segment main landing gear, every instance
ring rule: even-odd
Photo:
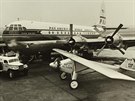
[[[71,89],[77,89],[79,85],[78,81],[77,80],[73,80],[69,83],[71,84],[69,85]]]
[[[69,87],[74,90],[78,88],[79,84],[77,80],[77,77],[78,75],[74,70],[72,74],[71,72],[71,80],[69,84]],[[68,74],[64,72],[61,72],[60,75],[60,79],[62,80],[66,80],[68,76]]]
[[[73,71],[72,75],[71,76],[72,78],[70,79],[72,79],[69,85],[70,88],[73,89],[73,90],[78,88],[79,84],[77,80],[78,73],[77,75],[76,71]]]

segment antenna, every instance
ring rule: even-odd
[[[19,19],[21,18],[17,18],[17,21],[21,20]]]

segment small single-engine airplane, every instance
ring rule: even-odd
[[[67,78],[67,74],[70,74],[71,76],[71,80],[70,85],[69,83],[71,89],[75,89],[78,88],[79,84],[77,80],[77,76],[78,74],[87,73],[85,72],[83,72],[89,69],[93,69],[92,70],[100,73],[110,78],[115,79],[119,79],[126,80],[135,81],[135,79],[119,72],[120,69],[125,70],[131,71],[135,71],[135,65],[134,60],[129,58],[124,61],[120,66],[115,66],[107,64],[97,62],[89,60],[86,59],[76,55],[60,49],[53,49],[53,50],[66,57],[69,57],[66,59],[60,60],[56,59],[54,62],[50,63],[50,67],[56,68],[60,70],[61,71],[63,72],[60,74],[60,78],[63,80],[65,80]],[[86,71],[88,72],[90,71]]]

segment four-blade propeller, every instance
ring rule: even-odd
[[[118,47],[114,44],[114,37],[121,28],[122,28],[123,24],[120,24],[113,34],[111,36],[107,36],[105,39],[105,43],[102,48],[98,51],[97,55],[99,55],[100,52],[103,51],[104,48],[109,45],[110,46],[112,46],[117,49],[123,54],[126,52],[123,51]]]

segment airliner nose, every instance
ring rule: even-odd
[[[3,41],[2,36],[1,34],[0,37],[0,42]]]
[[[0,41],[3,41],[2,34],[3,36],[3,32],[4,30],[0,28]]]

